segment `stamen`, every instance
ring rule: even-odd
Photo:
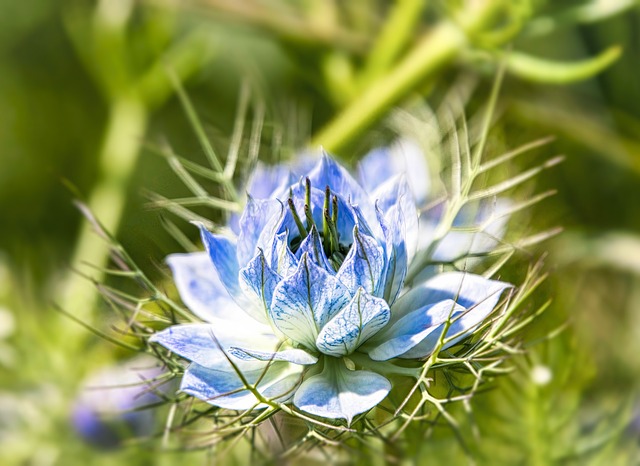
[[[307,176],[305,179],[305,205],[307,206],[311,206],[311,185],[310,180]]]
[[[332,253],[339,250],[339,239],[336,224],[333,219],[328,219],[328,214],[326,218],[329,230],[325,235],[330,236],[330,252]]]
[[[329,256],[332,249],[330,238],[329,227],[328,225],[330,221],[330,199],[331,195],[330,188],[328,185],[325,188],[325,196],[323,210],[323,247]]]
[[[305,204],[304,207],[304,211],[307,222],[307,227],[309,230],[313,227],[315,227],[315,223],[313,218],[312,216],[311,209],[309,204]]]
[[[305,238],[308,233],[297,212],[292,198],[290,197],[288,200],[288,206],[292,213],[295,222],[299,232],[300,238]]]

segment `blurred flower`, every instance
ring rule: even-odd
[[[72,424],[80,436],[94,446],[107,449],[119,447],[127,438],[147,436],[153,433],[155,414],[153,410],[143,408],[161,400],[149,381],[160,374],[160,370],[154,366],[156,360],[146,358],[136,358],[124,364],[109,367],[89,376],[72,410]]]
[[[325,418],[350,420],[380,403],[393,387],[388,377],[396,359],[422,359],[471,335],[496,306],[503,291],[512,285],[468,273],[452,272],[438,274],[404,289],[405,276],[412,260],[422,248],[418,207],[427,201],[428,189],[421,174],[427,174],[423,156],[413,147],[399,151],[383,150],[374,152],[361,161],[359,182],[325,153],[302,178],[279,165],[252,179],[249,188],[250,196],[242,217],[227,236],[200,229],[207,252],[170,255],[167,260],[184,303],[206,323],[177,325],[153,335],[151,339],[192,362],[184,373],[181,390],[217,406],[237,410],[264,407],[266,402],[291,400],[300,410]]]

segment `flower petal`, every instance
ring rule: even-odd
[[[454,227],[461,227],[466,228],[475,227],[481,230],[476,232],[451,231],[441,241],[433,255],[434,259],[442,261],[457,259],[465,255],[485,253],[492,250],[500,241],[504,235],[509,216],[503,214],[512,206],[512,202],[506,199],[498,199],[494,202],[482,202],[477,205],[465,205],[454,221]]]
[[[363,205],[369,203],[367,194],[357,181],[353,178],[349,172],[334,160],[324,151],[321,159],[311,171],[308,176],[313,186],[324,191],[325,186],[329,186],[333,194],[338,194],[352,204]]]
[[[247,184],[247,191],[249,195],[255,199],[266,199],[271,198],[274,193],[281,192],[288,188],[297,179],[288,166],[284,165],[267,165],[258,161]]]
[[[315,349],[315,340],[320,328],[349,301],[349,294],[345,287],[333,276],[318,266],[304,254],[301,259],[298,268],[294,274],[281,281],[274,291],[270,313],[273,323],[282,333],[296,342],[303,344],[311,349]]]
[[[211,369],[192,363],[186,370],[182,380],[180,390],[218,407],[235,410],[260,409],[266,408],[266,404],[261,404],[254,394],[247,390],[238,375],[233,369],[227,370]],[[257,389],[264,397],[277,401],[285,401],[290,398],[301,377],[302,367],[280,362],[275,362],[270,365],[263,362],[261,369],[252,371],[243,371],[242,375],[251,385],[259,381]]]
[[[241,287],[247,296],[252,296],[258,304],[249,308],[248,312],[255,311],[258,315],[254,317],[260,321],[268,321],[268,310],[271,304],[273,292],[281,277],[277,274],[267,265],[265,257],[261,249],[258,253],[240,272],[240,283]]]
[[[443,346],[444,350],[465,338],[492,312],[499,300],[504,290],[512,286],[508,283],[486,279],[482,276],[460,272],[447,272],[436,276],[421,285],[415,287],[405,295],[401,297],[393,307],[392,314],[392,324],[412,311],[430,303],[451,299],[467,309],[463,314],[459,315],[449,328],[446,337],[458,336]],[[421,357],[434,349],[430,342],[423,342],[406,353],[401,357]]]
[[[274,236],[270,249],[265,250],[265,256],[270,267],[274,271],[282,277],[286,277],[294,273],[298,265],[298,260],[288,247],[288,231],[285,231]]]
[[[369,293],[375,296],[380,296],[380,288],[382,276],[385,271],[385,259],[384,250],[373,237],[360,233],[358,227],[354,227],[353,238],[354,236],[354,242],[347,255],[336,276],[349,290],[355,290],[362,286]]]
[[[259,329],[251,328],[243,328],[240,333],[234,322],[230,321],[226,325],[198,324],[187,324],[172,326],[151,336],[150,341],[161,345],[182,357],[203,366],[214,369],[230,368],[227,358],[222,350],[226,350],[230,347],[249,347],[255,350],[273,352],[278,347],[279,341],[270,328],[262,325]],[[261,367],[261,362],[237,360],[239,366],[244,370],[251,370]]]
[[[325,354],[338,357],[350,354],[388,323],[390,316],[390,309],[384,300],[365,293],[363,288],[359,288],[350,303],[337,313],[321,330],[316,341],[317,348]]]
[[[317,265],[334,276],[335,272],[324,251],[321,238],[315,226],[313,226],[307,237],[301,242],[299,249],[296,253],[298,257],[302,257],[303,254],[307,254],[308,258]]]
[[[370,193],[392,177],[401,174],[406,174],[413,195],[418,205],[422,205],[426,200],[430,190],[429,181],[429,170],[424,153],[414,141],[405,139],[398,141],[388,148],[374,149],[362,158],[358,166],[359,178],[363,187]]]
[[[400,209],[398,206],[393,206],[385,216],[378,210],[378,218],[384,234],[385,240],[384,246],[387,264],[384,281],[385,285],[383,296],[389,304],[393,304],[403,286],[407,271],[407,252],[404,240],[404,218]]]
[[[256,255],[256,249],[272,239],[275,229],[278,225],[278,220],[283,216],[283,206],[279,201],[270,199],[264,200],[254,199],[249,197],[242,216],[240,220],[240,231],[237,243],[237,257],[239,264],[245,264]]]
[[[273,352],[259,351],[243,348],[231,347],[228,352],[240,359],[247,360],[272,361],[286,361],[294,364],[303,365],[311,365],[318,362],[318,358],[301,349],[286,349]]]
[[[393,325],[379,333],[366,344],[369,355],[373,360],[383,361],[400,356],[423,342],[427,338],[431,339],[427,346],[435,348],[443,328],[442,324],[446,323],[448,319],[453,319],[467,310],[463,307],[457,304],[452,300],[445,300],[440,302],[427,305],[409,313],[400,319]],[[431,352],[421,355],[427,356]]]
[[[202,241],[223,285],[224,285],[228,292],[234,299],[241,295],[238,279],[239,267],[236,254],[237,248],[235,239],[225,236],[209,232],[203,225],[199,225]]]
[[[377,207],[387,216],[394,207],[398,209],[402,213],[404,228],[403,237],[407,251],[407,259],[410,263],[415,254],[418,244],[419,231],[418,214],[415,200],[412,195],[410,187],[404,175],[400,175],[390,179],[384,184],[379,187],[372,195],[376,202]],[[387,225],[393,225],[388,222]]]
[[[166,261],[172,271],[175,284],[183,302],[195,315],[204,320],[210,322],[216,319],[243,319],[246,315],[235,303],[220,280],[207,251],[188,254],[173,254],[167,257]]]
[[[348,370],[342,361],[330,358],[325,358],[325,366],[322,373],[311,377],[304,381],[295,393],[293,403],[301,410],[317,416],[333,419],[346,419],[349,425],[355,415],[368,411],[375,406],[385,398],[391,389],[391,384],[386,378],[378,374],[364,370],[352,371]]]

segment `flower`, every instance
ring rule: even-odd
[[[147,381],[159,375],[160,371],[151,358],[136,358],[123,364],[113,365],[102,369],[90,375],[83,385],[83,389],[74,404],[71,416],[71,422],[76,431],[85,441],[98,448],[111,449],[121,446],[124,440],[131,437],[140,437],[152,434],[155,426],[155,414],[151,409],[142,409],[162,400],[153,391]]]
[[[512,285],[464,272],[442,272],[410,287],[404,287],[408,266],[425,245],[421,238],[418,208],[429,196],[418,171],[427,169],[421,155],[412,147],[404,151],[376,151],[365,158],[360,166],[360,182],[325,153],[304,177],[279,166],[272,169],[261,167],[250,183],[248,203],[239,221],[230,223],[231,231],[218,235],[199,227],[206,252],[170,255],[167,259],[182,300],[204,323],[175,325],[153,335],[150,339],[191,362],[182,379],[181,390],[218,407],[239,410],[265,407],[265,401],[291,402],[300,410],[323,418],[351,420],[380,403],[393,387],[387,373],[397,359],[423,359],[468,337],[494,309],[504,290]]]

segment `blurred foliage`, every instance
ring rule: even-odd
[[[528,341],[542,340],[528,356],[514,360],[516,375],[502,378],[491,392],[476,398],[463,426],[467,453],[446,425],[416,450],[416,461],[439,460],[462,464],[471,456],[483,464],[629,464],[638,463],[638,404],[640,311],[640,80],[636,79],[640,49],[640,7],[630,0],[561,1],[364,1],[192,0],[187,2],[115,0],[92,1],[0,0],[0,212],[0,307],[11,319],[0,319],[0,459],[3,464],[156,464],[207,460],[207,452],[158,452],[158,441],[105,454],[82,443],[69,424],[70,407],[86,374],[131,354],[106,343],[55,311],[53,302],[61,303],[83,234],[81,217],[71,202],[77,197],[90,201],[102,185],[110,193],[96,214],[114,217],[111,226],[132,256],[152,276],[162,279],[161,258],[181,248],[163,227],[158,210],[149,210],[142,189],[178,198],[187,192],[164,161],[147,147],[168,142],[177,153],[196,161],[205,160],[170,80],[181,81],[215,149],[226,154],[243,83],[250,83],[253,99],[247,118],[253,120],[263,102],[266,114],[261,158],[285,158],[312,141],[333,150],[345,160],[355,160],[368,149],[389,141],[389,110],[423,99],[439,103],[459,76],[477,83],[467,114],[484,104],[496,69],[504,63],[507,73],[488,150],[492,154],[551,134],[557,137],[548,150],[566,155],[566,162],[538,178],[538,191],[557,188],[558,194],[535,209],[530,220],[537,230],[560,225],[568,231],[526,255],[548,250],[547,265],[553,272],[545,290],[555,301]],[[105,305],[92,306],[95,296],[73,303],[91,324],[108,329],[114,322]],[[542,385],[530,376],[533,368],[548,367],[552,380]],[[529,155],[518,160],[514,173],[540,163]],[[567,327],[551,342],[543,337],[567,322]],[[246,459],[248,445],[238,448],[237,462]],[[113,154],[108,143],[110,136],[118,144]],[[89,242],[91,253],[107,254]],[[166,412],[158,412],[160,433]],[[196,232],[183,229],[192,240]]]

